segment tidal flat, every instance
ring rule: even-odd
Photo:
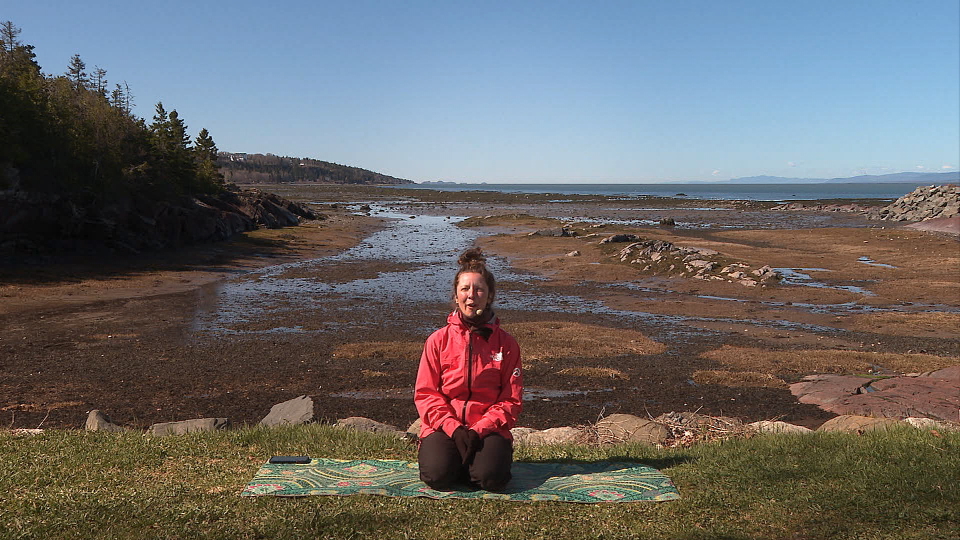
[[[118,424],[141,428],[157,422],[224,416],[235,424],[256,424],[275,404],[300,395],[312,396],[321,421],[361,415],[404,428],[416,418],[412,392],[422,341],[446,319],[457,254],[473,244],[482,246],[498,279],[495,311],[522,346],[527,394],[520,425],[538,428],[587,424],[613,412],[655,416],[672,411],[689,411],[750,421],[778,419],[814,428],[834,415],[797,401],[787,386],[809,374],[828,373],[880,376],[931,371],[960,363],[960,246],[957,237],[908,229],[851,212],[782,211],[765,202],[571,196],[432,191],[329,185],[257,186],[309,206],[326,217],[291,228],[255,231],[226,242],[138,256],[57,257],[40,265],[2,267],[0,279],[0,424],[15,428],[81,428],[89,409],[103,410]],[[747,286],[727,279],[701,279],[619,260],[617,247],[599,241],[617,232],[707,250],[752,268],[770,266],[785,276],[779,282]],[[577,235],[530,234],[566,228]]]

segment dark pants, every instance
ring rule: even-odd
[[[481,446],[471,463],[463,466],[462,459],[454,441],[441,431],[437,431],[421,440],[418,458],[421,479],[430,487],[437,490],[446,490],[459,481],[468,481],[484,490],[493,492],[502,491],[512,477],[510,470],[512,462],[512,442],[499,434],[491,434],[481,440]]]

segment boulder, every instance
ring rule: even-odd
[[[853,415],[842,415],[831,419],[820,426],[816,431],[825,432],[836,432],[859,433],[874,430],[883,430],[888,429],[892,426],[902,424],[899,420],[888,418],[881,418]]]
[[[746,425],[759,433],[780,434],[806,434],[814,432],[811,429],[781,421],[759,421]]]
[[[582,430],[570,426],[552,428],[540,431],[534,431],[527,434],[523,439],[523,444],[530,445],[572,444],[583,443],[587,437]]]
[[[127,429],[113,423],[107,415],[99,410],[91,410],[88,415],[85,425],[85,430],[90,431],[123,432]]]
[[[375,433],[388,434],[393,434],[402,436],[406,433],[394,426],[383,423],[364,417],[350,417],[338,420],[334,426]]]
[[[149,427],[147,433],[156,436],[179,435],[194,432],[211,432],[229,427],[230,423],[227,418],[203,418],[174,422],[156,423]]]
[[[930,418],[918,417],[909,417],[903,420],[908,424],[919,429],[935,429],[941,431],[960,431],[960,424],[947,422],[938,421]]]
[[[414,439],[414,440],[419,439],[419,435],[421,430],[422,420],[418,418],[407,428],[406,433]]]
[[[525,427],[516,427],[511,430],[511,434],[513,437],[514,445],[520,445],[529,444],[528,441],[530,435],[537,432],[537,430],[533,428]]]
[[[314,401],[309,397],[301,394],[301,396],[273,406],[267,416],[260,421],[259,425],[269,427],[284,424],[289,424],[294,425],[312,422],[314,418]]]
[[[669,430],[654,421],[627,414],[613,414],[598,421],[595,426],[601,444],[611,444],[623,442],[636,442],[654,445],[663,443],[670,434]]]

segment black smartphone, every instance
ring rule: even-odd
[[[306,464],[310,463],[311,459],[309,456],[274,456],[269,459],[269,463],[274,464]]]

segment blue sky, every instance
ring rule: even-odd
[[[431,2],[309,1],[233,2],[159,1],[143,6],[131,1],[32,1],[4,2],[0,20],[11,20],[22,29],[21,40],[33,45],[44,73],[63,74],[71,56],[78,52],[90,68],[106,68],[109,83],[127,81],[135,97],[137,115],[149,119],[158,100],[181,113],[192,133],[208,128],[221,150],[309,157],[365,168],[416,181],[442,180],[497,183],[698,181],[761,175],[826,178],[908,171],[955,172],[960,166],[960,3],[955,0],[780,2],[761,1]]]

